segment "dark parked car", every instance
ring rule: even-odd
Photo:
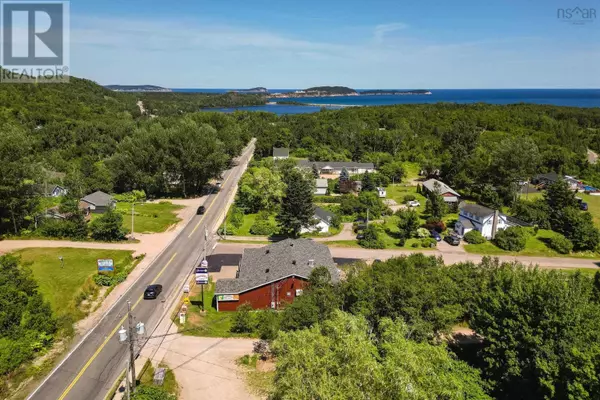
[[[584,202],[580,202],[579,204],[580,210],[587,211],[588,209],[588,203]]]
[[[158,284],[152,284],[154,285],[149,285],[146,289],[144,293],[144,299],[156,299],[162,291],[162,285]]]
[[[363,233],[359,233],[356,238],[359,240],[365,239],[363,238],[365,237]]]
[[[431,230],[430,233],[431,237],[435,239],[436,241],[440,242],[442,239],[441,235],[435,230]]]
[[[205,213],[206,210],[205,206],[201,205],[203,206],[199,206],[197,210],[197,215],[201,215]]]
[[[444,240],[448,243],[453,246],[457,246],[459,245],[461,240],[459,236],[452,234],[450,234],[445,236]]]

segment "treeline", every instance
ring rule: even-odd
[[[262,94],[243,94],[232,92],[222,94],[216,93],[193,93],[171,92],[165,92],[157,93],[148,92],[140,94],[140,99],[143,103],[149,115],[178,115],[197,112],[204,108],[212,108],[221,107],[228,108],[264,105],[267,101],[267,97]]]
[[[401,105],[381,107],[353,107],[335,111],[277,117],[262,114],[240,115],[240,119],[251,120],[260,133],[256,152],[261,156],[270,156],[273,147],[291,147],[294,155],[318,161],[346,161],[373,162],[379,167],[394,161],[409,161],[419,163],[424,171],[433,174],[439,170],[444,181],[465,194],[479,195],[487,184],[495,188],[507,206],[514,197],[517,182],[528,178],[533,174],[553,171],[582,177],[600,187],[600,168],[586,161],[588,148],[600,152],[600,109],[594,108],[587,109],[525,104],[513,105],[497,105],[479,104],[465,105],[441,104]]]
[[[150,118],[140,115],[136,94],[116,93],[87,80],[72,78],[70,83],[49,85],[5,84],[0,92],[0,234],[8,232],[17,233],[23,229],[32,229],[49,204],[43,198],[44,190],[58,184],[66,188],[73,200],[97,190],[113,193],[143,190],[151,197],[170,195],[190,196],[198,194],[208,180],[219,176],[250,139],[252,130],[231,116],[218,113],[199,113],[157,118]]]
[[[333,285],[326,268],[316,268],[311,276],[308,289],[281,313],[266,311],[253,314],[243,307],[236,317],[233,328],[238,332],[253,330],[263,339],[269,341],[277,363],[274,399],[319,398],[396,399],[420,398],[469,399],[544,399],[592,399],[600,397],[600,345],[600,274],[593,279],[583,274],[541,270],[485,258],[480,264],[464,263],[446,266],[441,259],[415,254],[372,264],[371,269],[359,264],[350,268],[345,281]],[[457,324],[474,329],[474,337],[461,340],[465,333],[453,336],[452,331]]]
[[[7,376],[25,362],[30,360],[48,348],[52,343],[58,326],[49,304],[37,290],[37,284],[32,275],[31,270],[24,266],[19,264],[17,258],[10,256],[1,256],[0,261],[0,395],[8,395],[8,387],[5,380]]]

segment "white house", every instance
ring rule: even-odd
[[[377,187],[378,196],[381,198],[385,198],[387,194],[386,191],[386,189],[382,187]]]
[[[315,179],[316,183],[314,195],[325,195],[327,194],[328,186],[328,180],[326,179]]]
[[[280,159],[285,159],[289,158],[289,148],[279,148],[273,147],[273,159],[277,160]]]
[[[304,227],[301,229],[301,233],[310,233],[314,232],[323,233],[328,233],[335,215],[332,213],[319,207],[315,207],[315,213],[313,217],[317,223],[310,227]]]
[[[320,174],[335,175],[340,175],[343,169],[346,169],[349,174],[363,174],[366,172],[372,173],[377,171],[373,163],[342,162],[321,162],[305,160],[298,160],[298,167],[311,169],[315,166]]]
[[[487,207],[475,204],[463,204],[459,210],[459,219],[455,225],[455,230],[461,237],[470,231],[474,229],[478,231],[487,239],[492,239],[499,230],[503,230],[511,226],[528,226],[530,225],[513,217],[507,216],[496,210],[491,209]]]

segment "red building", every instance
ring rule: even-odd
[[[215,299],[217,310],[222,311],[235,311],[237,307],[247,302],[255,309],[262,309],[266,308],[279,309],[286,303],[291,303],[297,296],[301,295],[312,270],[318,266],[327,266],[334,282],[339,280],[339,272],[332,258],[328,246],[306,239],[287,239],[262,248],[250,249],[245,249],[235,279],[221,279],[216,282]]]

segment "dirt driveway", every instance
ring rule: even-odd
[[[160,349],[165,351],[163,361],[173,370],[180,389],[180,400],[212,399],[231,400],[260,399],[249,392],[246,386],[242,369],[236,365],[236,360],[243,355],[252,353],[254,339],[229,339],[185,336],[177,334],[166,340]]]

